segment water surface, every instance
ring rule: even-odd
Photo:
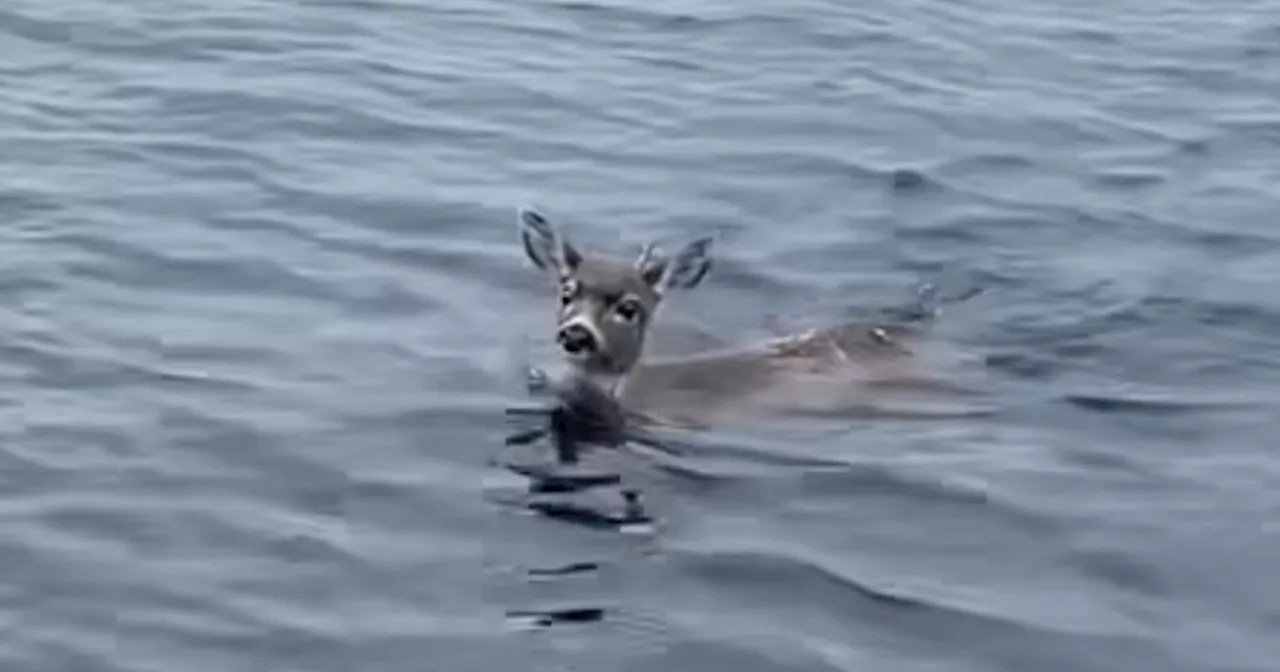
[[[15,670],[771,670],[1273,670],[1280,655],[1280,461],[1274,452],[1280,369],[1280,190],[1280,3],[1122,2],[1097,7],[1046,0],[924,0],[873,5],[822,0],[538,2],[11,0],[0,9],[0,666]],[[672,301],[669,344],[763,335],[766,313],[801,325],[907,300],[922,282],[985,291],[942,314],[936,338],[982,362],[997,414],[943,421],[857,419],[804,438],[731,432],[689,439],[684,457],[602,456],[642,492],[657,526],[641,536],[526,513],[518,483],[495,486],[512,388],[512,347],[527,333],[543,358],[549,298],[515,242],[514,208],[537,204],[583,242],[627,251],[652,238],[719,234],[718,262],[705,287]]]

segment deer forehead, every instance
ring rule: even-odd
[[[642,277],[634,265],[623,261],[598,257],[588,257],[583,259],[571,277],[579,283],[583,293],[599,297],[618,297],[632,295],[649,305],[656,303],[659,295]]]

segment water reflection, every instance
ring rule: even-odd
[[[544,448],[535,452],[544,459],[528,462],[504,461],[502,467],[528,481],[522,507],[541,516],[591,529],[646,534],[652,531],[652,519],[644,508],[642,492],[625,484],[624,475],[615,470],[585,465],[585,457],[594,449],[619,449],[633,441],[656,444],[608,392],[589,382],[572,376],[562,381],[551,381],[543,371],[529,367],[526,383],[528,393],[546,403],[507,408],[507,417],[512,429],[506,439],[506,446]],[[570,607],[509,609],[506,613],[507,624],[518,629],[542,629],[557,626],[590,624],[604,620],[607,610],[599,606],[579,605]],[[600,572],[600,562],[578,559],[560,566],[528,569],[529,581],[557,581]],[[604,493],[603,502],[583,503],[574,497],[590,493]]]
[[[544,610],[513,610],[508,612],[508,623],[514,627],[521,628],[545,628],[560,624],[574,624],[593,623],[603,620],[605,613],[605,609],[594,607],[581,607]]]
[[[619,529],[651,522],[644,508],[640,491],[625,486],[622,473],[596,470],[583,465],[583,456],[593,448],[618,449],[631,442],[660,445],[647,431],[637,425],[634,419],[608,391],[589,381],[576,376],[569,376],[560,381],[553,381],[540,369],[528,368],[525,387],[532,396],[546,398],[546,404],[507,408],[507,416],[514,430],[507,438],[506,446],[548,445],[551,460],[530,463],[503,463],[504,468],[528,480],[528,495],[567,495],[618,486],[620,510],[610,511],[569,501],[541,498],[527,501],[528,510],[563,521],[597,528]]]

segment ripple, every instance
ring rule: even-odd
[[[569,13],[597,18],[614,23],[647,30],[674,31],[696,30],[748,22],[773,23],[786,21],[777,16],[744,14],[736,12],[721,12],[717,17],[703,13],[666,11],[656,8],[640,8],[622,4],[610,4],[594,2],[556,2],[555,7]]]
[[[872,585],[799,558],[759,552],[718,552],[702,555],[682,555],[679,559],[685,571],[694,572],[701,580],[724,589],[731,587],[750,602],[786,604],[794,627],[826,628],[824,619],[814,619],[814,610],[840,612],[844,621],[860,624],[844,631],[843,641],[893,641],[896,647],[910,646],[920,658],[929,659],[918,646],[937,652],[937,661],[946,642],[967,642],[966,651],[948,662],[977,669],[990,665],[1057,664],[1066,652],[1085,669],[1107,669],[1118,661],[1143,667],[1175,664],[1145,637],[1107,627],[1079,624],[1079,630],[1055,629],[1023,619],[984,612]]]
[[[1216,407],[1230,406],[1223,404],[1215,404],[1175,399],[1146,398],[1137,396],[1105,395],[1101,394],[1079,393],[1065,396],[1063,401],[1087,410],[1103,413],[1138,413],[1156,415],[1179,415],[1198,410],[1210,410]]]

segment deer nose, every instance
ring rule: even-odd
[[[563,350],[568,353],[573,355],[598,352],[598,343],[590,330],[579,324],[572,324],[564,327],[559,331],[557,338]]]

